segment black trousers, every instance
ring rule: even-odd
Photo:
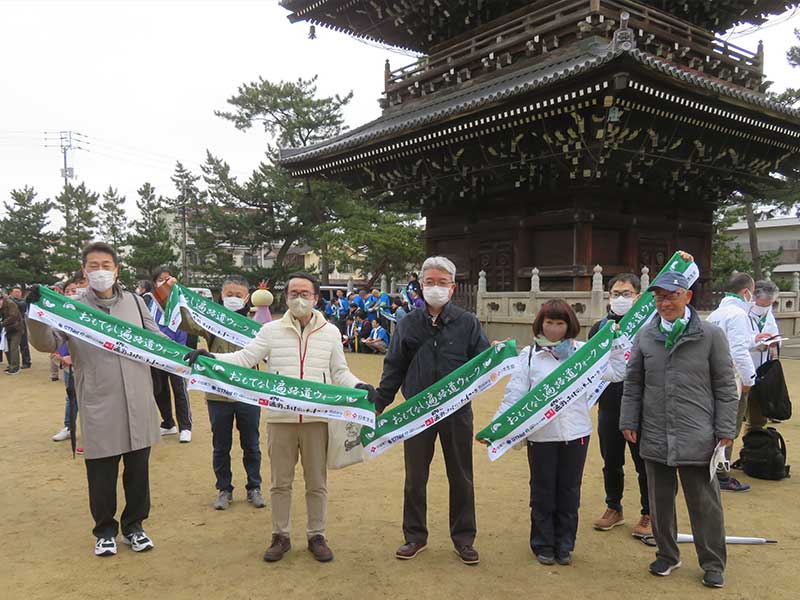
[[[574,549],[578,524],[581,484],[589,441],[589,436],[566,442],[529,442],[527,447],[530,472],[530,496],[531,522],[530,545],[535,555],[544,552],[565,555]]]
[[[239,402],[232,402],[208,400],[207,403],[212,432],[213,456],[212,462],[218,490],[233,491],[230,453],[232,446],[234,421],[239,432],[239,439],[243,454],[243,464],[247,477],[246,490],[259,489],[262,483],[260,470],[261,464],[261,453],[259,441],[259,426],[261,411],[260,407]]]
[[[142,531],[142,522],[149,517],[150,503],[149,480],[149,465],[150,447],[119,455],[85,460],[89,491],[90,509],[95,522],[93,533],[98,538],[114,538],[119,530],[119,524],[115,518],[117,506],[117,483],[120,458],[124,463],[123,486],[125,497],[125,507],[121,516],[122,534],[128,535],[134,532]]]
[[[607,507],[617,511],[622,511],[622,502],[624,486],[624,472],[626,445],[627,445],[637,473],[642,515],[649,515],[650,511],[646,469],[643,461],[640,456],[638,444],[627,443],[619,429],[620,411],[620,398],[601,398],[598,414],[598,431],[601,454],[604,462],[603,473]]]
[[[27,323],[23,322],[22,335],[20,342],[20,348],[21,362],[23,366],[31,366],[31,357],[28,339]]]
[[[156,402],[162,419],[161,427],[169,429],[175,426],[175,420],[172,409],[172,398],[174,395],[175,407],[175,417],[177,417],[178,427],[180,431],[192,429],[192,422],[191,411],[185,379],[177,375],[168,373],[162,370],[152,368],[153,389]]]
[[[473,544],[476,534],[475,501],[473,483],[472,447],[473,441],[473,415],[471,406],[467,405],[435,425],[404,442],[405,479],[403,519],[403,530],[406,542],[425,544],[428,538],[427,519],[427,496],[426,489],[437,437],[442,447],[449,484],[449,519],[451,539],[456,547]]]

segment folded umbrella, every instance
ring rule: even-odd
[[[69,420],[69,426],[71,446],[73,457],[75,459],[76,447],[76,428],[78,407],[74,381],[73,368],[71,364],[69,367],[69,376],[68,383],[66,387],[67,396],[69,401],[69,411],[70,415]]]
[[[750,545],[773,544],[778,543],[778,541],[760,537],[752,537],[726,536],[725,540],[727,545],[743,544]],[[693,543],[694,539],[692,534],[677,533],[677,543]],[[657,546],[654,536],[649,535],[640,538],[643,543],[653,547]]]

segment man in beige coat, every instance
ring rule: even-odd
[[[115,518],[117,506],[117,483],[120,458],[124,464],[123,482],[126,504],[121,516],[122,542],[137,552],[153,549],[153,543],[143,531],[142,523],[149,515],[150,504],[149,483],[149,463],[150,447],[160,439],[159,423],[153,394],[150,367],[79,340],[31,319],[28,323],[32,345],[39,351],[52,353],[66,340],[72,359],[88,480],[90,507],[95,523],[93,531],[96,538],[95,554],[100,557],[117,554],[116,538],[120,526]],[[160,331],[140,297],[123,290],[117,282],[119,265],[116,251],[106,243],[98,242],[85,247],[81,260],[90,286],[77,300],[119,319],[154,332]],[[29,303],[38,300],[38,287],[34,287],[28,297]]]
[[[213,356],[219,360],[247,368],[266,360],[266,372],[302,379],[367,390],[374,401],[375,388],[361,382],[349,370],[345,359],[339,328],[325,320],[324,314],[312,309],[319,299],[320,289],[318,281],[307,273],[293,273],[288,279],[286,293],[289,310],[282,319],[265,324],[252,342],[238,352],[210,355],[206,350],[197,350],[189,354],[190,364],[200,355]],[[268,448],[271,476],[270,497],[273,537],[263,559],[268,562],[278,562],[290,548],[290,516],[292,487],[298,456],[302,461],[306,492],[308,548],[317,560],[325,563],[334,557],[325,539],[327,496],[327,457],[328,429],[326,420],[267,409]]]

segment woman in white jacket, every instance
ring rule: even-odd
[[[569,565],[576,538],[581,483],[588,447],[589,439],[593,426],[589,410],[589,390],[559,413],[558,417],[529,436],[527,440],[527,451],[530,470],[531,548],[539,563]],[[584,344],[575,339],[580,332],[580,325],[572,308],[564,300],[554,299],[543,304],[533,323],[534,344],[523,349],[519,355],[517,367],[506,389],[503,401],[496,416],[507,410]],[[615,349],[612,356],[609,377],[624,371],[624,352]]]

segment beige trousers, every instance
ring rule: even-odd
[[[307,536],[324,535],[326,522],[327,498],[327,460],[328,426],[326,422],[314,422],[310,423],[268,423],[267,428],[271,478],[270,493],[273,534],[290,535],[292,487],[295,474],[295,467],[299,457],[303,467],[307,513]]]

